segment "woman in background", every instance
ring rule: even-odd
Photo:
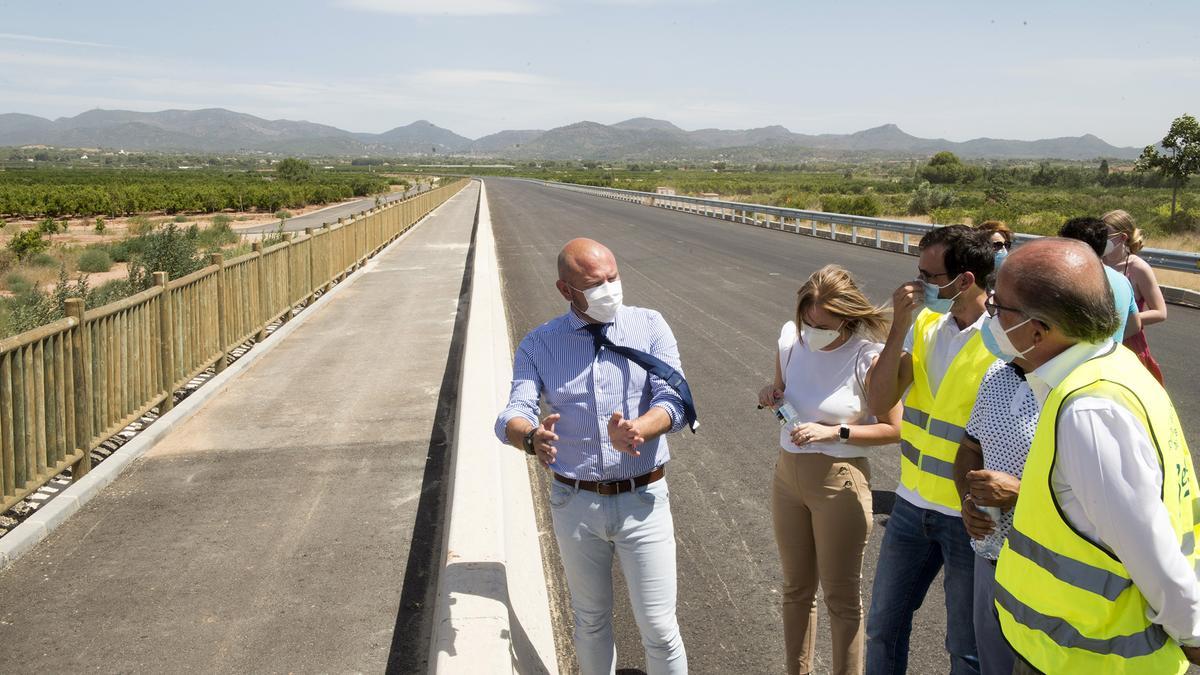
[[[1151,266],[1137,254],[1144,246],[1142,232],[1136,226],[1134,219],[1125,210],[1114,210],[1104,214],[1101,219],[1108,228],[1108,242],[1102,259],[1105,263],[1124,275],[1132,284],[1143,329],[1129,336],[1123,343],[1134,352],[1159,382],[1163,383],[1163,376],[1160,368],[1150,351],[1144,331],[1145,326],[1163,322],[1167,317],[1167,309],[1165,301]]]

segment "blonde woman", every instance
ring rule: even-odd
[[[1132,285],[1141,323],[1144,328],[1124,339],[1124,344],[1134,352],[1159,382],[1163,383],[1163,376],[1160,368],[1150,351],[1144,331],[1145,326],[1163,322],[1167,317],[1167,306],[1151,266],[1137,254],[1144,246],[1142,231],[1138,229],[1132,216],[1123,210],[1116,210],[1105,213],[1101,218],[1108,229],[1108,240],[1103,258],[1104,263],[1124,275]]]
[[[775,532],[783,570],[783,607],[787,673],[794,674],[813,672],[818,586],[822,589],[831,622],[833,673],[862,673],[864,661],[861,574],[863,555],[872,524],[872,505],[867,457],[872,447],[898,442],[902,406],[896,405],[882,421],[870,415],[865,395],[867,375],[882,347],[879,341],[888,329],[884,311],[868,302],[846,269],[831,265],[818,270],[799,288],[794,320],[785,324],[779,339],[774,382],[761,389],[759,405],[781,408],[787,402],[798,417],[780,430],[780,452],[773,481],[771,501]]]

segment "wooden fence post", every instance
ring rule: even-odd
[[[169,280],[168,272],[159,271],[153,273],[155,285],[160,287],[162,291],[158,298],[160,310],[159,315],[161,367],[161,386],[165,392],[165,396],[159,407],[159,415],[164,414],[173,408],[174,364],[173,352],[174,338],[174,326],[167,287]]]
[[[92,433],[91,397],[87,387],[88,380],[87,373],[88,361],[85,357],[85,302],[79,298],[69,298],[65,304],[66,315],[76,319],[78,323],[71,331],[72,359],[71,370],[73,381],[74,396],[75,436],[71,441],[77,450],[82,450],[82,456],[75,465],[72,474],[72,479],[77,480],[88,473],[91,467],[90,445]]]
[[[292,318],[293,310],[293,299],[294,295],[292,287],[293,277],[293,258],[295,251],[293,243],[292,245],[293,235],[290,231],[283,234],[284,240],[287,244],[287,248],[285,249],[287,265],[285,280],[284,298],[286,308],[281,318],[281,324],[286,323]]]
[[[308,254],[307,267],[308,271],[307,280],[307,288],[308,292],[305,302],[306,307],[311,306],[315,299],[316,273],[314,260],[315,250],[314,228],[310,227],[306,227],[304,231],[308,239]]]
[[[252,242],[252,251],[258,255],[257,268],[257,277],[259,305],[259,312],[255,319],[259,326],[255,341],[260,342],[267,338],[265,317],[269,312],[268,306],[265,261],[263,254],[263,245],[261,241]]]
[[[214,367],[216,373],[222,373],[227,366],[227,351],[229,347],[228,324],[226,317],[226,302],[225,289],[226,283],[224,271],[223,254],[214,252],[210,257],[210,264],[219,266],[217,273],[217,308],[219,349],[221,353]]]

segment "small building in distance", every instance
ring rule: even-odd
[[[663,186],[658,186],[660,187],[656,187],[656,194],[661,195],[672,196],[676,195],[676,191],[672,188]]]

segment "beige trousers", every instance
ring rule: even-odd
[[[832,674],[862,674],[864,667],[864,625],[861,595],[862,560],[872,524],[872,500],[869,484],[870,470],[866,458],[840,459],[817,453],[797,454],[781,450],[773,481],[771,502],[775,533],[783,571],[782,594],[787,673],[793,675],[813,672],[817,614],[816,595],[819,585],[829,614],[832,639]]]

